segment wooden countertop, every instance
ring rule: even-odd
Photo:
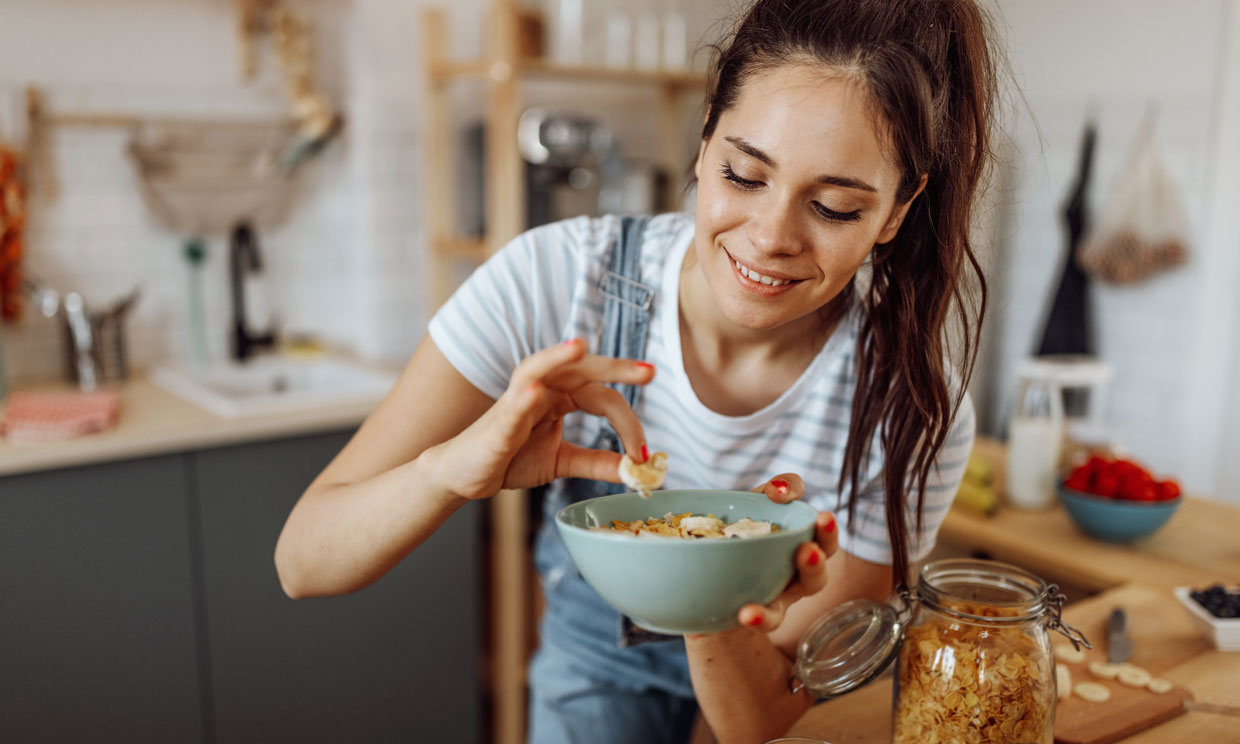
[[[1085,590],[1098,591],[1133,581],[1168,587],[1219,582],[1240,584],[1240,507],[1201,498],[1187,497],[1166,526],[1150,537],[1128,544],[1115,544],[1098,540],[1079,531],[1061,506],[1037,513],[1004,507],[993,517],[986,517],[958,508],[951,508],[941,528],[938,541],[969,552],[982,551],[994,559],[1020,565],[1050,581],[1065,581]]]
[[[1064,619],[1094,640],[1104,638],[1105,619],[1115,605],[1128,608],[1134,647],[1132,662],[1190,690],[1198,702],[1240,707],[1240,652],[1216,651],[1193,624],[1191,618],[1167,588],[1136,583],[1120,586],[1065,608]],[[813,707],[787,734],[814,737],[836,744],[866,744],[891,741],[892,678],[888,675],[845,697]],[[1235,744],[1240,738],[1240,717],[1193,711],[1124,739],[1122,744],[1148,744],[1189,741],[1199,744]]]
[[[72,439],[46,442],[10,443],[0,438],[0,476],[224,445],[359,426],[379,400],[328,407],[324,406],[235,418],[222,418],[192,404],[143,379],[135,379],[121,386],[121,411],[118,425],[108,431]],[[38,389],[56,389],[45,385]]]

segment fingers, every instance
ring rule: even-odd
[[[827,558],[831,557],[837,552],[839,544],[839,534],[838,523],[831,512],[820,512],[816,518],[815,539]]]
[[[541,350],[531,355],[521,362],[514,371],[509,386],[508,391],[523,391],[535,382],[540,382],[552,372],[558,368],[581,359],[586,355],[585,343],[577,339],[572,339],[561,344]]]
[[[593,355],[585,355],[581,359],[556,370],[548,376],[546,381],[550,387],[565,391],[570,391],[585,384],[593,382],[644,385],[650,382],[655,376],[655,368],[647,362]]]
[[[816,593],[825,587],[828,579],[827,570],[827,559],[829,555],[820,545],[810,542],[800,544],[795,556],[795,564],[797,568],[797,578],[774,600],[766,606],[754,603],[745,605],[738,613],[738,622],[743,626],[758,629],[764,632],[772,632],[782,624],[788,608],[803,597]]]
[[[567,443],[561,443],[557,460],[555,478],[584,478],[615,483],[619,482],[618,472],[621,455],[611,451],[591,449]]]
[[[804,492],[804,483],[800,476],[794,473],[785,473],[776,476],[752,491],[756,493],[764,493],[769,499],[778,503],[786,503],[800,498]]]
[[[644,431],[639,420],[623,395],[616,390],[597,383],[592,383],[572,392],[569,396],[577,408],[593,415],[606,417],[610,421],[624,446],[625,451],[636,462],[645,462],[648,456]]]

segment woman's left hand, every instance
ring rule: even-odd
[[[779,596],[766,606],[755,603],[745,605],[738,611],[738,620],[742,626],[760,629],[766,632],[774,631],[782,622],[788,607],[802,598],[822,590],[828,582],[827,561],[838,549],[838,529],[833,515],[829,512],[820,512],[816,520],[815,534],[816,542],[804,542],[798,547],[795,558],[797,576]],[[784,503],[800,498],[804,491],[804,483],[798,475],[789,473],[776,476],[752,491],[766,494],[773,502]]]

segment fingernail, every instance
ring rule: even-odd
[[[755,627],[761,625],[763,621],[763,617],[761,613],[757,613],[751,617],[751,618],[748,622],[749,625]]]
[[[655,367],[651,364],[643,361],[639,361],[634,364],[639,368],[646,369],[652,369]]]
[[[833,532],[836,528],[836,521],[832,516],[829,521],[825,527],[825,531],[829,533]]]
[[[808,565],[812,566],[816,566],[819,562],[820,558],[820,554],[818,550],[814,549],[811,553],[807,560]]]
[[[646,463],[649,459],[649,454],[647,445],[643,444],[641,448],[642,459],[641,463]]]
[[[563,342],[562,346],[570,346],[574,345],[577,341],[577,339],[573,338],[575,339],[570,339]]]
[[[787,494],[789,489],[789,484],[785,481],[776,479],[778,480],[772,480],[771,483],[775,488],[781,495]]]

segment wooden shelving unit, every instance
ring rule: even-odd
[[[668,174],[678,174],[687,162],[680,111],[684,94],[700,95],[704,88],[704,75],[693,71],[617,69],[591,66],[567,66],[541,59],[523,58],[518,55],[519,7],[511,0],[495,0],[489,13],[484,58],[453,60],[444,46],[449,37],[444,10],[435,7],[423,11],[421,35],[427,81],[426,155],[429,174],[426,202],[431,251],[431,313],[438,308],[456,286],[452,265],[459,261],[480,262],[525,229],[524,167],[516,141],[518,120],[525,107],[525,81],[552,80],[594,85],[631,85],[651,87],[657,94],[658,163]],[[523,744],[526,736],[526,674],[536,594],[527,547],[529,525],[526,493],[506,490],[491,499],[490,607],[493,624],[490,650],[495,744]],[[480,240],[456,235],[455,147],[449,88],[455,81],[474,79],[485,83],[485,236]]]

